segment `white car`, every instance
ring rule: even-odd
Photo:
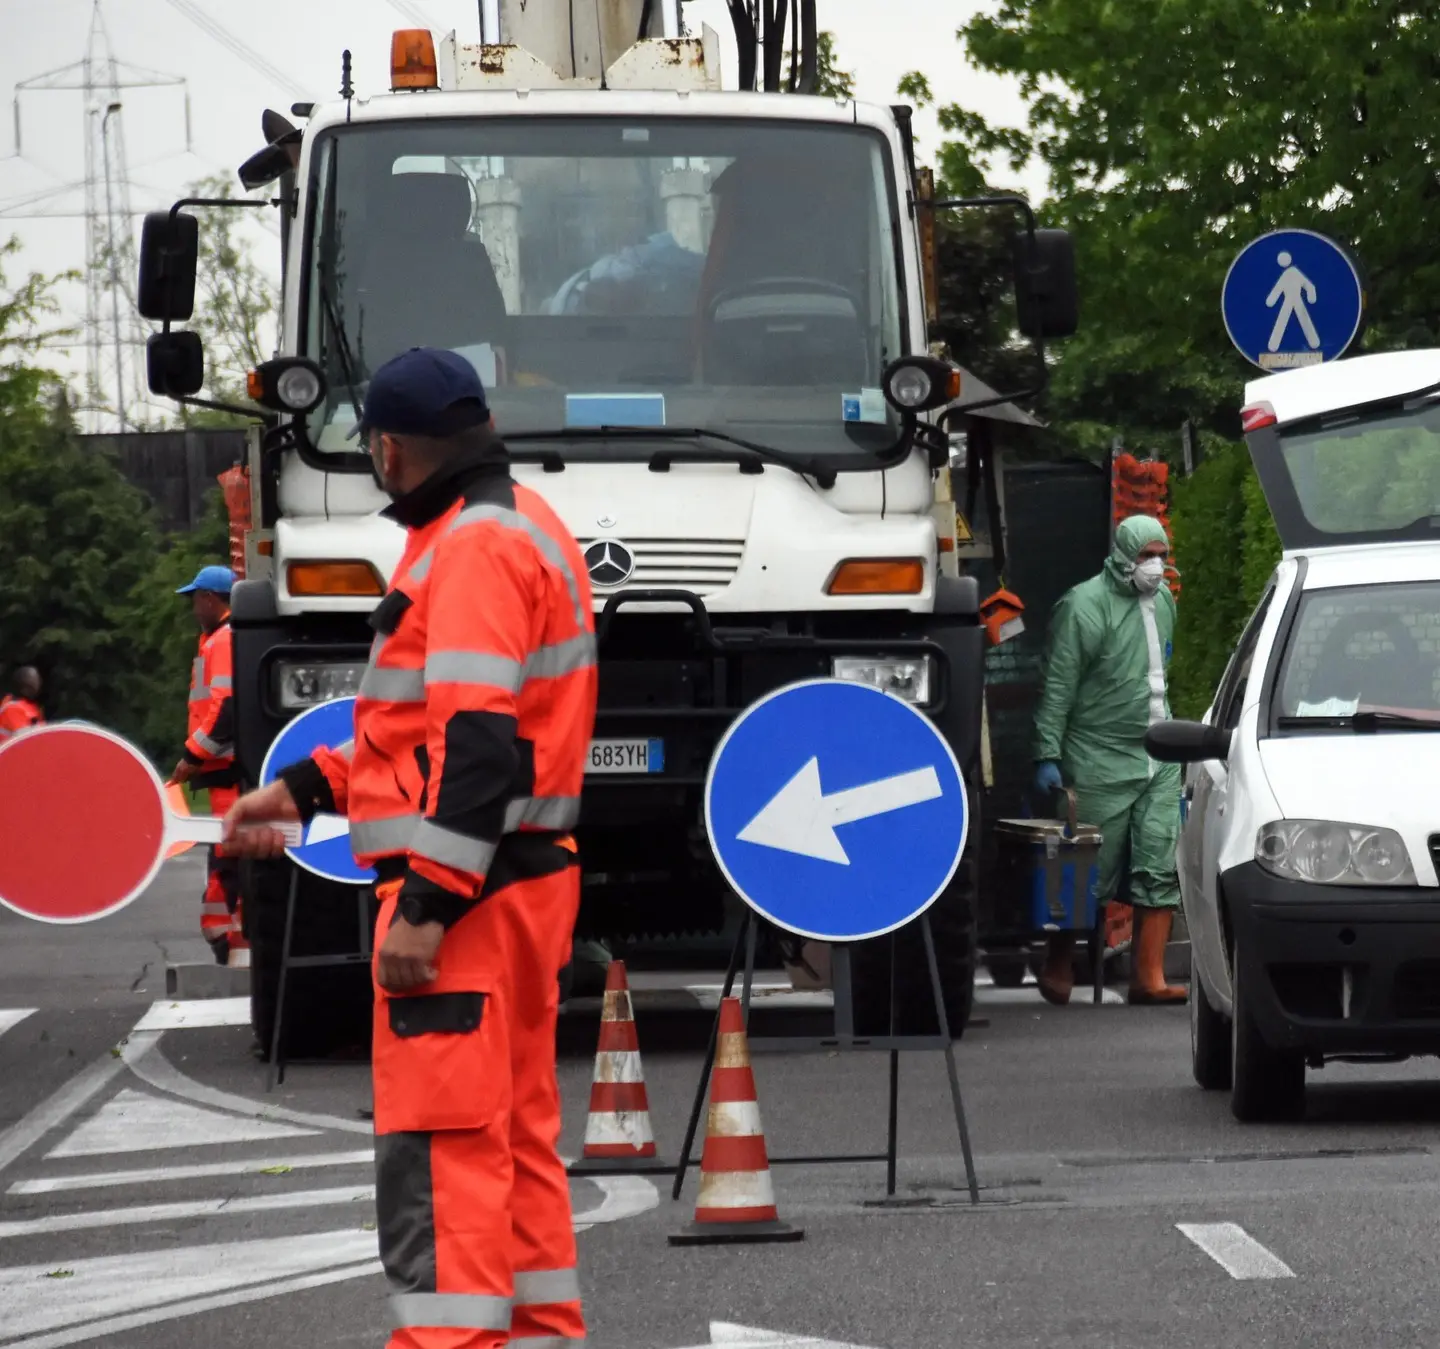
[[[1440,350],[1358,357],[1259,379],[1248,384],[1243,421],[1251,453],[1285,551],[1242,635],[1204,722],[1160,722],[1146,739],[1155,758],[1187,763],[1179,870],[1192,953],[1192,1047],[1195,1080],[1206,1089],[1230,1088],[1233,1114],[1245,1121],[1302,1115],[1306,1069],[1334,1058],[1376,1059],[1440,1053],[1440,453]]]

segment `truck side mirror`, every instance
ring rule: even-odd
[[[172,398],[192,396],[200,391],[204,381],[205,368],[203,345],[199,334],[192,331],[180,330],[153,334],[148,338],[146,348],[147,383],[151,393]]]
[[[1036,229],[1032,238],[1026,231],[1014,235],[1014,251],[1017,307],[1021,332],[1033,339],[1063,338],[1073,335],[1079,327],[1078,298],[1073,240],[1068,230],[1060,229]]]
[[[187,321],[193,313],[199,260],[198,220],[187,212],[149,212],[144,218],[140,250],[137,308],[144,318],[161,322]]]

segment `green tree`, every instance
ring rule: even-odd
[[[1371,298],[1370,349],[1435,340],[1440,331],[1440,260],[1429,240],[1429,222],[1440,193],[1427,129],[1440,113],[1434,52],[1440,47],[1440,10],[1414,0],[1280,0],[1263,7],[1237,0],[1134,0],[1006,0],[960,30],[971,60],[984,70],[1018,79],[1029,109],[1025,128],[997,128],[957,104],[940,111],[950,140],[941,159],[957,179],[967,167],[989,181],[1000,164],[1015,170],[1034,154],[1048,167],[1053,193],[1046,215],[1076,232],[1085,325],[1057,363],[1049,409],[1076,443],[1096,450],[1118,431],[1132,447],[1169,446],[1186,416],[1211,433],[1235,437],[1246,366],[1228,345],[1217,303],[1225,271],[1241,245],[1267,229],[1288,225],[1317,229],[1351,247],[1366,266]]]
[[[854,94],[854,74],[839,67],[835,38],[832,31],[824,30],[818,32],[817,73],[816,95],[837,98],[852,98]],[[794,57],[793,50],[786,50],[783,67],[787,81]]]

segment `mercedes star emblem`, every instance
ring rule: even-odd
[[[583,554],[592,583],[597,587],[612,588],[622,585],[631,578],[635,569],[635,559],[629,548],[624,544],[611,540],[600,540],[590,545]]]

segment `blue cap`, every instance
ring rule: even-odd
[[[201,568],[191,583],[178,589],[175,594],[188,594],[200,591],[227,596],[231,594],[235,579],[234,573],[230,568],[219,565],[209,565]]]
[[[362,416],[350,436],[366,435],[370,430],[444,438],[490,421],[484,386],[473,364],[458,353],[444,349],[415,347],[391,359],[373,373],[365,396]]]

